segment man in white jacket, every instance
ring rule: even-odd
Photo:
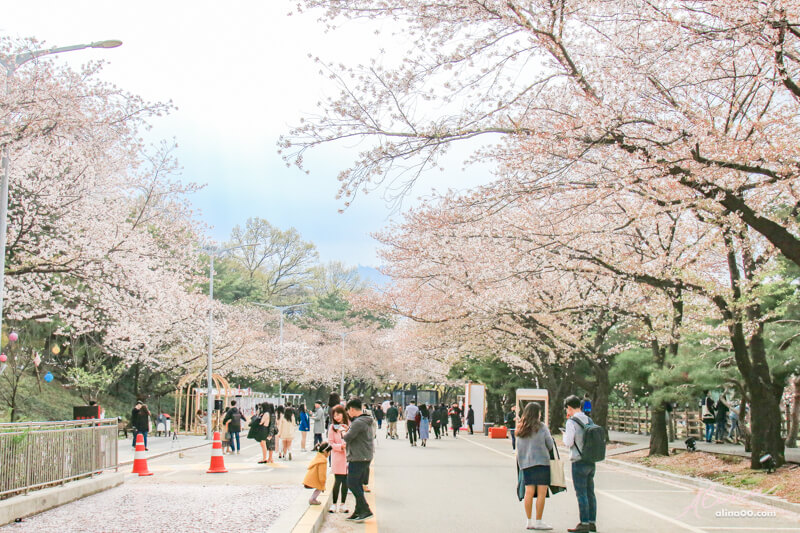
[[[563,440],[564,445],[570,448],[570,455],[572,466],[572,475],[574,487],[579,506],[580,522],[577,526],[567,531],[580,533],[597,531],[596,524],[597,505],[594,490],[595,463],[582,460],[581,452],[584,446],[584,429],[576,420],[580,421],[584,426],[589,423],[589,418],[581,409],[581,399],[577,396],[573,395],[566,398],[565,403],[567,418]]]

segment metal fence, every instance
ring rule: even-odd
[[[0,499],[37,489],[60,484],[85,477],[92,477],[106,469],[118,469],[117,438],[117,419],[91,420],[0,424]]]

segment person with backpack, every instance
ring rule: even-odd
[[[566,409],[567,419],[563,440],[563,444],[570,449],[570,457],[572,465],[572,478],[579,507],[580,523],[567,531],[580,533],[597,531],[596,523],[597,503],[594,491],[594,479],[596,468],[595,463],[605,458],[605,431],[602,427],[595,425],[587,415],[581,410],[582,404],[581,399],[574,394],[565,399],[564,404]]]
[[[231,453],[235,453],[239,454],[241,450],[240,438],[241,426],[242,421],[247,421],[244,416],[236,405],[236,400],[231,401],[231,407],[227,412],[223,420],[223,425],[226,425],[226,429],[229,435]]]
[[[399,410],[395,405],[395,401],[390,401],[390,405],[386,412],[387,424],[387,438],[397,439],[397,423],[399,416]]]
[[[591,416],[592,407],[592,403],[590,397],[588,393],[585,393],[582,408],[583,412],[588,416]]]

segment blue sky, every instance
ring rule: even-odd
[[[179,146],[177,156],[183,168],[183,179],[207,185],[191,199],[216,240],[225,240],[233,226],[257,215],[282,228],[295,227],[317,246],[323,261],[337,260],[353,265],[377,266],[376,244],[369,236],[397,216],[377,194],[359,198],[344,214],[337,213],[342,203],[336,200],[337,173],[351,161],[350,153],[340,147],[323,147],[305,157],[311,175],[286,167],[277,152],[276,139],[314,109],[322,96],[335,96],[334,89],[319,75],[308,54],[351,65],[366,61],[380,46],[399,51],[402,45],[385,34],[377,37],[371,23],[348,23],[344,29],[327,33],[315,14],[286,16],[295,2],[282,0],[258,0],[219,2],[171,0],[130,2],[41,0],[29,0],[6,5],[0,27],[2,34],[14,37],[34,37],[54,47],[105,39],[121,39],[124,44],[118,49],[71,52],[57,58],[76,66],[91,60],[106,59],[103,78],[151,101],[171,101],[178,109],[167,117],[156,119],[146,138],[155,143],[160,139],[175,139]],[[433,186],[439,190],[469,186],[486,181],[486,172],[476,168],[465,175],[461,171],[464,154],[454,154],[445,173],[433,172],[422,181],[412,196],[427,195]]]

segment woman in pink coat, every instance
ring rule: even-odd
[[[331,459],[331,469],[335,477],[335,481],[333,489],[333,503],[329,511],[331,513],[339,512],[344,514],[350,512],[345,507],[345,502],[347,494],[347,471],[346,444],[341,436],[349,429],[349,419],[344,408],[340,405],[335,405],[331,410],[332,422],[329,427],[328,436],[328,442],[332,448]],[[341,502],[337,503],[339,494],[341,489]]]

